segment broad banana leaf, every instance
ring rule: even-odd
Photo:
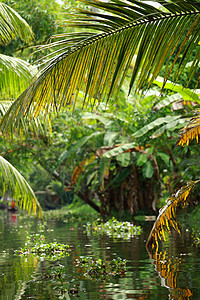
[[[6,192],[7,193],[11,193],[12,195],[13,200],[15,200],[18,206],[26,210],[30,213],[32,212],[36,213],[36,211],[38,212],[39,216],[42,216],[42,209],[33,191],[27,182],[19,172],[6,160],[1,156],[0,157],[0,178],[1,196],[4,196]]]
[[[180,115],[176,115],[178,116],[168,116],[159,118],[148,124],[143,127],[134,133],[132,136],[137,138],[142,136],[148,132],[149,131],[153,129],[158,126],[165,124],[172,124],[172,122],[177,121],[176,124],[173,124],[173,127],[179,122],[182,116]]]
[[[98,0],[82,1],[86,4],[98,9],[94,11],[80,10],[73,23],[66,25],[80,28],[82,32],[69,33],[61,40],[51,46],[61,47],[51,55],[44,58],[47,63],[41,74],[22,94],[5,117],[2,124],[2,128],[8,128],[9,124],[13,123],[30,111],[33,117],[37,117],[41,112],[46,113],[60,110],[63,106],[67,109],[76,106],[80,91],[86,96],[80,100],[85,107],[89,103],[95,105],[102,101],[107,101],[112,97],[117,97],[126,75],[128,74],[130,79],[129,92],[133,89],[141,90],[154,82],[165,62],[165,73],[163,87],[176,63],[179,63],[173,78],[177,79],[188,62],[192,60],[189,76],[186,80],[187,84],[199,68],[200,54],[200,48],[198,44],[200,39],[200,0],[193,1],[187,0],[172,1],[162,0],[155,1],[160,7],[155,6],[153,1],[119,0],[111,0],[107,2]],[[191,59],[193,50],[195,50],[195,57]]]

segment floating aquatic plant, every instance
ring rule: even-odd
[[[96,222],[90,223],[88,222],[86,226],[85,225],[88,234],[92,233],[91,232],[91,231],[100,233],[105,234],[106,234],[115,238],[121,238],[126,239],[126,240],[141,234],[142,232],[142,228],[131,223],[127,221],[125,222],[117,221],[114,217],[105,223],[103,223],[99,218]]]
[[[49,243],[45,244],[39,243],[34,246],[35,247],[30,247],[24,246],[26,247],[22,248],[21,249],[16,251],[16,254],[25,255],[27,255],[31,253],[36,256],[39,257],[45,257],[45,259],[50,260],[57,260],[65,256],[69,256],[69,253],[67,252],[69,249],[69,245],[57,243],[58,242],[52,242],[54,243]]]
[[[110,262],[99,259],[96,260],[92,257],[85,256],[81,256],[80,258],[75,261],[76,266],[83,268],[84,276],[85,277],[89,279],[99,280],[106,279],[110,276],[116,276],[116,275],[124,277],[125,276],[127,260],[119,257],[110,261]]]
[[[70,255],[67,251],[69,250],[69,245],[55,242],[51,243],[45,243],[45,236],[42,234],[29,234],[31,235],[27,235],[27,242],[25,247],[15,251],[16,254],[19,254],[25,256],[31,254],[38,257],[45,257],[45,259],[52,260],[56,260],[61,258],[62,257]]]

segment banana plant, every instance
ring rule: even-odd
[[[193,181],[188,181],[186,185],[177,190],[173,195],[166,200],[166,204],[161,210],[160,208],[159,214],[149,235],[146,245],[149,249],[150,248],[158,250],[159,244],[158,242],[163,238],[164,242],[166,240],[165,236],[165,232],[171,234],[171,227],[179,233],[180,233],[180,230],[176,214],[178,209],[183,208],[190,204],[191,196],[192,192],[195,188],[200,183],[200,179]],[[190,119],[190,121],[180,132],[177,144],[183,146],[188,146],[190,142],[195,138],[198,145],[200,134],[200,125],[199,110],[197,110],[197,114]]]
[[[107,101],[111,98],[117,99],[121,87],[127,74],[129,78],[129,94],[132,89],[137,90],[143,90],[152,84],[165,63],[164,87],[175,65],[177,69],[174,75],[176,81],[191,58],[192,52],[196,53],[193,59],[188,77],[185,82],[186,85],[198,69],[200,58],[199,40],[200,32],[200,1],[183,0],[170,2],[166,0],[159,0],[152,4],[135,0],[112,0],[108,2],[97,0],[81,0],[93,10],[79,10],[71,23],[66,22],[66,26],[81,29],[79,32],[67,33],[63,39],[47,46],[60,47],[42,59],[45,65],[41,73],[19,97],[2,122],[2,128],[6,128],[31,110],[32,117],[36,117],[42,112],[47,114],[64,108],[68,109],[76,106],[79,101],[84,106],[90,105],[95,106],[102,101]],[[84,94],[84,99],[78,97],[80,91]]]

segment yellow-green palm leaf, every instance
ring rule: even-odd
[[[180,133],[179,139],[178,141],[178,145],[184,146],[189,144],[191,140],[196,139],[197,143],[199,142],[200,136],[200,110],[198,110],[198,115],[193,117],[187,125],[187,126],[184,127]]]
[[[9,43],[11,40],[16,38],[17,37],[27,42],[29,42],[33,37],[33,33],[30,27],[24,19],[15,11],[10,7],[4,3],[0,3],[0,45],[4,45]]]
[[[47,66],[43,69],[42,75],[32,83],[18,99],[9,115],[5,117],[4,121],[13,122],[31,110],[32,116],[36,117],[42,112],[47,113],[53,110],[58,110],[62,107],[69,108],[76,105],[80,90],[84,95],[83,105],[98,103],[103,100],[107,101],[111,97],[117,97],[118,93],[126,75],[129,74],[130,82],[129,91],[133,87],[139,90],[152,83],[157,76],[164,63],[166,63],[166,71],[164,85],[175,64],[179,63],[175,76],[176,80],[190,59],[192,51],[196,48],[196,55],[193,61],[190,74],[187,79],[187,83],[197,70],[200,59],[200,49],[198,45],[200,38],[200,0],[193,1],[185,0],[169,2],[165,0],[155,1],[160,4],[159,8],[140,1],[128,0],[113,0],[106,2],[95,0],[88,1],[82,0],[87,4],[98,8],[97,12],[81,11],[72,24],[66,25],[83,29],[80,33],[67,34],[66,37],[51,46],[61,47],[51,55],[46,57]]]
[[[42,210],[40,205],[38,201],[35,196],[33,191],[29,185],[20,173],[7,161],[1,156],[0,157],[0,178],[1,196],[5,194],[6,193],[11,193],[12,197],[16,202],[19,207],[24,209],[28,211],[30,213],[32,212],[36,213],[36,210],[41,217],[42,215]]]
[[[16,99],[15,97],[19,96],[19,95],[30,83],[30,82],[34,75],[36,75],[36,71],[30,64],[23,60],[18,58],[12,57],[6,55],[0,54],[0,100],[11,99]]]
[[[186,204],[189,203],[189,196],[194,187],[200,182],[200,180],[196,180],[198,181],[192,181],[188,182],[186,186],[181,187],[175,194],[166,200],[167,204],[159,211],[159,215],[156,220],[149,236],[147,242],[147,247],[152,246],[153,249],[156,245],[156,248],[158,248],[158,241],[162,238],[163,238],[165,242],[165,232],[171,233],[170,232],[170,227],[174,229],[180,233],[180,232],[176,218],[176,211],[178,207],[181,208],[185,207]]]

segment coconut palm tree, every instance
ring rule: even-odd
[[[142,91],[149,87],[164,66],[165,75],[163,85],[164,86],[171,74],[175,66],[174,79],[178,79],[187,63],[192,59],[190,71],[185,83],[186,85],[198,71],[200,58],[200,49],[199,45],[200,35],[200,1],[180,0],[174,1],[160,0],[152,2],[132,0],[112,0],[108,1],[92,0],[81,0],[87,5],[93,6],[93,10],[79,10],[73,22],[65,25],[80,29],[78,32],[62,35],[62,39],[41,48],[50,47],[55,47],[55,51],[44,57],[41,63],[45,65],[41,73],[18,98],[8,110],[1,122],[1,130],[8,130],[12,124],[16,127],[20,120],[28,115],[37,118],[41,113],[48,114],[54,111],[58,111],[62,108],[74,108],[79,100],[84,107],[90,104],[97,106],[101,101],[107,101],[111,98],[117,99],[120,89],[125,79],[129,80],[129,90]],[[196,79],[197,86],[200,78]]]
[[[62,39],[43,47],[57,47],[54,52],[44,57],[43,61],[46,65],[43,69],[41,75],[33,81],[30,85],[20,96],[5,116],[2,128],[14,123],[29,112],[35,118],[42,112],[46,114],[58,109],[74,107],[79,99],[80,91],[84,94],[81,101],[86,107],[89,103],[96,105],[103,100],[107,101],[112,97],[117,98],[120,89],[127,75],[129,80],[129,94],[133,87],[136,91],[147,89],[158,75],[164,64],[165,72],[163,87],[176,64],[176,69],[174,77],[177,80],[186,65],[191,59],[192,51],[196,50],[186,83],[188,83],[199,67],[200,53],[199,41],[200,33],[200,1],[181,0],[177,1],[158,0],[152,3],[134,0],[112,0],[108,1],[94,0],[81,0],[87,5],[91,6],[93,10],[79,10],[74,17],[74,22],[64,24],[81,30],[63,35]]]
[[[27,81],[31,79],[33,75],[33,70],[28,63],[20,59],[0,54],[0,110],[1,116],[5,114],[6,109],[11,105],[10,96],[13,97],[13,93],[18,93],[26,87]],[[35,211],[37,210],[41,216],[41,207],[35,196],[33,191],[29,185],[20,173],[6,160],[0,155],[0,182],[1,192],[0,196],[4,196],[8,191],[16,201],[19,206],[29,211]],[[18,37],[27,42],[29,42],[33,37],[33,33],[31,29],[24,19],[22,19],[18,13],[4,3],[0,3],[0,45],[8,44],[11,40]],[[7,100],[8,96],[10,100]]]

